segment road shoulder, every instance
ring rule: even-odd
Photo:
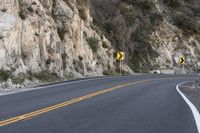
[[[177,85],[176,88],[178,92],[183,98],[190,108],[193,114],[197,127],[199,133],[200,133],[200,112],[199,114],[200,109],[199,111],[200,107],[199,109],[200,101],[198,100],[200,97],[200,90],[197,89],[200,89],[200,88],[191,88],[191,83],[187,82],[188,83],[182,83]],[[194,93],[197,92],[199,93]]]

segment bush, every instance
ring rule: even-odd
[[[144,1],[138,2],[137,4],[140,8],[141,10],[142,8],[143,12],[147,12],[152,10],[156,7],[154,7],[154,3],[148,0],[146,0]]]
[[[173,8],[177,8],[180,7],[181,2],[180,4],[178,0],[163,0],[163,1],[165,5]]]
[[[192,10],[195,16],[196,16],[200,17],[200,8],[193,8]]]
[[[118,73],[116,71],[110,70],[104,70],[103,73],[103,75],[117,75]]]
[[[89,45],[93,52],[94,53],[96,53],[99,47],[99,43],[98,45],[99,41],[98,39],[94,37],[91,37],[87,39],[87,41]]]
[[[132,15],[128,16],[125,17],[126,21],[126,25],[129,27],[134,25],[136,18],[135,16],[130,16]]]
[[[140,68],[141,70],[139,62],[142,60],[140,53],[136,51],[135,50],[132,54],[131,59],[131,63],[130,61],[131,65],[131,68],[136,72],[140,72]]]
[[[124,4],[120,4],[119,7],[121,14],[123,14],[124,18],[125,18],[126,24],[128,27],[133,26],[136,22],[137,24],[137,21],[142,19],[143,18],[144,18],[150,14],[154,12],[156,12],[156,10],[155,6],[153,2],[148,0],[123,0]]]
[[[29,75],[24,74],[20,74],[17,76],[11,76],[12,82],[15,84],[21,84],[26,80],[24,79],[28,79],[31,80],[31,76]]]
[[[41,71],[43,72],[31,74],[31,77],[34,77],[38,79],[39,80],[43,81],[44,82],[48,82],[55,81],[59,78],[57,74],[55,73],[51,73],[47,71]]]
[[[66,60],[68,56],[67,55],[66,53],[62,53],[61,56],[62,56],[62,60]]]
[[[1,69],[0,72],[0,81],[8,81],[6,80],[10,77],[11,73],[12,72],[8,71]]]
[[[191,34],[199,34],[200,32],[200,25],[193,20],[186,16],[182,15],[177,15],[179,16],[175,16],[174,19],[174,23],[177,27],[181,29],[185,32]]]
[[[130,4],[136,7],[138,7],[144,12],[150,11],[154,9],[155,7],[154,8],[154,3],[149,0],[121,0],[124,2],[130,5]]]
[[[62,58],[63,69],[65,70],[67,66],[66,63],[67,65],[67,60],[66,62],[67,57],[68,57],[66,53],[63,53],[61,54]]]
[[[115,25],[111,24],[113,23],[108,22],[103,25],[105,26],[103,26],[107,33],[110,34],[115,30]]]
[[[151,22],[154,26],[158,26],[163,22],[163,18],[162,15],[154,13],[155,14],[151,14],[150,18]]]

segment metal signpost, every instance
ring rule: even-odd
[[[182,70],[184,74],[185,72],[185,68],[186,60],[184,56],[181,56],[179,59],[179,64],[182,65]]]

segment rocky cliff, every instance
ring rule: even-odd
[[[200,12],[199,1],[195,0],[131,0],[0,0],[0,63],[1,75],[6,75],[1,79],[11,78],[16,79],[19,83],[19,77],[24,77],[29,78],[32,76],[39,78],[48,79],[49,74],[55,77],[61,76],[67,78],[103,75],[117,70],[117,64],[113,58],[114,51],[121,50],[126,52],[126,60],[125,71],[131,71],[129,67],[136,72],[147,71],[154,69],[173,69],[180,70],[177,60],[183,54],[187,60],[186,68],[190,71],[198,71],[200,67]]]
[[[148,72],[149,70],[156,69],[174,69],[178,72],[182,66],[180,66],[178,61],[181,56],[183,56],[186,58],[187,62],[185,66],[188,71],[199,71],[200,67],[200,0],[108,0],[91,0],[91,8],[93,15],[95,24],[102,30],[109,39],[114,47],[123,51],[126,51],[127,59],[126,57],[127,62],[132,69],[139,72],[144,71]]]
[[[61,76],[67,78],[90,76],[99,76],[116,69],[113,57],[114,50],[109,40],[102,34],[97,32],[97,30],[92,26],[93,20],[87,3],[81,0],[0,0],[0,62],[1,74],[6,76],[17,77],[28,75],[33,75],[39,78],[42,76],[44,78],[48,78],[48,75]],[[60,45],[62,46],[60,51]]]

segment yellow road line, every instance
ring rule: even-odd
[[[0,121],[0,127],[5,126],[10,124],[15,123],[19,121],[26,120],[38,115],[46,113],[50,111],[52,111],[60,108],[65,107],[72,104],[88,99],[99,95],[113,91],[121,88],[137,84],[148,82],[155,80],[163,80],[163,79],[165,80],[176,79],[174,78],[162,78],[162,79],[158,79],[144,80],[130,83],[124,84],[118,86],[103,90],[92,93],[76,98],[69,100],[59,104],[54,105],[41,109],[28,113],[11,118],[4,120]]]
[[[76,98],[66,101],[62,103],[51,106],[38,110],[28,113],[21,115],[15,117],[0,121],[0,127],[4,126],[20,121],[29,119],[35,116],[37,116],[41,114],[47,113],[47,112],[61,108],[78,102],[94,97],[98,95],[99,95],[113,91],[124,87],[132,85],[142,83],[150,81],[148,80],[142,80],[144,81],[140,81],[126,84],[121,85],[111,88],[99,91],[89,94]]]

